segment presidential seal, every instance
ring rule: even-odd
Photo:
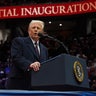
[[[75,61],[74,64],[74,73],[76,78],[78,82],[82,82],[84,78],[84,73],[83,68],[79,61]]]

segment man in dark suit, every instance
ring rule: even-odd
[[[22,90],[26,89],[25,90],[29,89],[30,91],[31,87],[31,70],[38,71],[39,71],[41,64],[41,62],[46,61],[48,58],[48,51],[46,47],[42,44],[40,43],[38,33],[43,33],[44,29],[44,22],[39,20],[32,20],[29,25],[28,30],[28,32],[29,36],[27,37],[18,37],[13,40],[11,49],[12,63],[13,61],[11,68],[10,73],[8,77],[8,81],[7,79],[5,86],[8,89],[18,89]],[[35,47],[38,49],[38,53],[36,52]],[[37,44],[34,43],[37,42]]]

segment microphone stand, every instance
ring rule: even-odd
[[[57,39],[55,39],[55,38],[48,35],[45,36],[57,42],[62,45],[62,46],[66,51],[68,55],[69,53],[69,51],[68,48],[64,45],[65,44]]]
[[[38,33],[38,36],[45,38],[49,38],[57,42],[61,45],[62,45],[62,47],[66,50],[67,54],[69,54],[69,50],[68,49],[64,44],[63,42],[59,41],[60,40],[53,38],[55,37],[50,36],[47,34]]]

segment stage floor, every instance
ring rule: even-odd
[[[31,91],[27,90],[29,91],[25,90],[0,90],[0,96],[96,96],[96,92],[94,91],[37,91],[39,90],[35,91]]]

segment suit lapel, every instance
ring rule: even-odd
[[[44,61],[45,57],[44,59],[45,54],[44,53],[44,49],[41,43],[40,44],[40,60],[41,62]]]
[[[35,57],[39,60],[39,58],[36,53],[36,51],[34,47],[33,43],[30,38],[31,37],[27,37],[25,41],[25,42],[27,46],[31,53],[32,52],[33,53]]]

